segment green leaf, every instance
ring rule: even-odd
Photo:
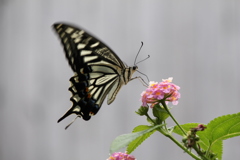
[[[158,104],[156,104],[155,106],[154,104],[153,111],[153,115],[159,119],[161,121],[162,121],[166,120],[169,116],[168,112]]]
[[[225,140],[229,138],[235,137],[240,135],[240,113],[235,114],[227,115],[226,115],[216,118],[209,123],[205,132],[204,131],[204,135],[209,141],[210,150],[215,153],[216,153],[218,158],[221,159],[222,159],[222,148],[221,146],[221,150],[219,150],[219,143],[223,141],[221,140]],[[222,146],[222,144],[220,145]]]
[[[153,130],[149,132],[140,136],[131,142],[128,146],[126,150],[129,155],[132,152],[145,140],[157,130]],[[146,130],[152,128],[152,126],[142,125],[140,125],[138,126],[133,129],[133,133],[136,132],[138,132]]]
[[[145,134],[146,134],[156,129],[162,125],[157,125],[155,126],[151,126],[151,128],[138,132],[126,134],[121,135],[116,138],[115,138],[110,147],[110,154],[111,154],[117,151],[122,148],[126,147],[128,145],[133,141],[139,137],[144,135]]]
[[[223,140],[237,136],[239,136],[240,134],[240,113],[236,113],[238,114],[226,115],[216,118],[210,122],[207,126],[206,132],[207,134],[207,136],[210,140],[212,145],[213,144],[219,140]]]

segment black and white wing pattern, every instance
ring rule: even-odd
[[[96,114],[100,108],[103,102],[108,94],[107,103],[110,104],[114,101],[118,92],[122,86],[135,78],[131,78],[133,73],[137,70],[137,66],[130,67],[126,66],[116,54],[107,46],[96,38],[85,31],[81,29],[68,24],[58,23],[53,25],[53,27],[59,36],[64,47],[65,53],[66,58],[74,73],[74,76],[70,78],[70,85],[69,90],[72,94],[70,101],[73,103],[72,106],[58,121],[59,122],[71,114],[75,114],[81,117],[85,120],[89,120],[91,116]]]

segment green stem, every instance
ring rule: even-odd
[[[154,125],[156,125],[156,124],[148,114],[147,112],[146,114],[145,114],[147,118],[151,120]]]
[[[166,135],[165,133],[165,137],[166,136],[171,139],[171,140],[181,148],[192,157],[197,160],[201,160],[201,158],[200,158],[191,152],[184,146],[179,142],[172,136],[169,134]]]
[[[198,148],[196,144],[193,146],[193,148],[198,154],[199,155],[200,155],[203,160],[208,160],[208,157],[207,159],[205,155],[203,155],[203,154],[199,148]]]
[[[173,120],[183,133],[183,134],[187,136],[187,134],[184,130],[179,124],[174,117],[173,117],[166,104],[165,101],[161,101],[161,103],[170,116]]]

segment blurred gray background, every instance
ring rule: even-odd
[[[57,125],[57,121],[71,105],[69,88],[69,79],[73,74],[65,58],[63,49],[58,38],[51,27],[54,22],[69,22],[86,29],[98,37],[107,44],[129,65],[133,65],[134,59],[142,40],[144,44],[138,60],[144,59],[148,54],[152,57],[138,65],[140,71],[148,75],[151,81],[160,81],[164,78],[173,77],[173,82],[181,87],[181,98],[178,105],[173,107],[172,111],[181,124],[192,122],[198,122],[207,123],[215,117],[239,112],[240,100],[240,73],[239,69],[240,51],[240,1],[234,0],[223,1],[215,0],[211,1],[169,0],[162,1],[124,0],[107,0],[103,1],[77,0],[60,1],[56,0],[0,0],[0,76],[0,160],[92,160],[96,159],[103,160],[107,159],[110,144],[115,137],[121,134],[128,133],[136,126],[142,124],[148,124],[144,117],[139,116],[134,113],[142,103],[139,101],[141,92],[145,89],[139,81],[135,80],[122,88],[114,102],[109,107],[105,102],[99,113],[87,122],[79,119],[67,130],[63,129],[75,116],[66,119]],[[193,159],[160,134],[156,133],[132,153],[138,160],[159,159],[175,159],[188,160]],[[224,149],[223,159],[239,159],[240,138],[233,138],[224,142]],[[168,121],[169,126],[174,125],[173,121]]]

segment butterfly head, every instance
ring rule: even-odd
[[[138,65],[137,67],[136,65],[132,67],[135,72],[138,68]]]

